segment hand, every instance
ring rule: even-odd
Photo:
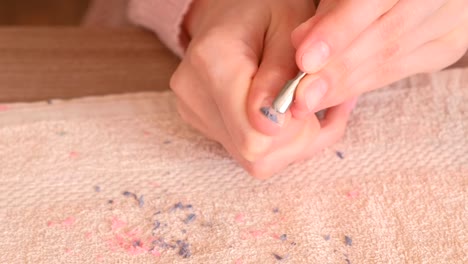
[[[195,0],[190,12],[185,19],[186,29],[191,38],[186,54],[171,80],[171,86],[178,99],[177,108],[183,119],[208,137],[221,143],[234,158],[251,174],[260,178],[268,177],[292,163],[306,158],[315,152],[335,142],[343,133],[353,102],[347,103],[330,110],[321,124],[315,116],[308,119],[299,121],[291,118],[289,112],[285,117],[285,124],[281,126],[270,121],[259,111],[262,107],[271,105],[273,99],[286,81],[294,76],[298,70],[294,60],[295,51],[290,41],[290,34],[300,23],[313,15],[315,9],[311,1],[285,0],[258,1],[236,0]]]
[[[292,35],[293,43],[297,49],[296,62],[302,70],[311,74],[301,82],[296,94],[296,100],[291,110],[295,118],[302,119],[317,111],[340,103],[347,99],[380,87],[414,74],[436,71],[444,68],[455,62],[466,53],[468,46],[468,2],[464,0],[382,0],[378,1],[370,0],[357,1],[349,0],[322,0],[315,16],[297,28]]]

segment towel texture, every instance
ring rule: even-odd
[[[354,113],[343,141],[306,162],[294,165],[267,181],[259,181],[250,177],[234,163],[219,145],[208,140],[182,123],[174,108],[174,97],[170,92],[134,94],[42,103],[1,105],[0,111],[0,263],[279,263],[435,263],[467,263],[468,247],[467,185],[468,181],[468,69],[453,69],[436,74],[416,76],[362,97]]]

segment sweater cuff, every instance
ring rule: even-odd
[[[188,34],[182,29],[182,25],[184,18],[190,7],[192,0],[132,0],[129,5],[128,16],[133,23],[140,25],[149,29],[156,33],[164,44],[180,57],[182,57],[188,44],[189,40]]]

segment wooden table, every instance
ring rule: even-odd
[[[170,76],[176,67],[178,60],[172,53],[165,48],[153,34],[137,29],[121,29],[117,30],[103,29],[85,29],[76,27],[36,28],[16,28],[0,28],[0,102],[24,102],[50,99],[55,98],[71,98],[92,95],[98,95],[167,89]]]
[[[179,60],[163,46],[153,34],[137,29],[102,30],[76,27],[20,28],[0,28],[0,102],[24,102],[60,98],[65,99],[93,95],[98,95],[167,89],[170,76],[176,67]],[[454,66],[468,66],[468,56],[466,56]]]

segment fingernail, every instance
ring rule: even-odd
[[[279,126],[282,126],[284,123],[284,114],[279,113],[271,107],[261,107],[260,110],[261,113],[268,119],[272,122]]]
[[[323,65],[324,65],[330,54],[330,50],[328,46],[325,42],[321,41],[318,41],[312,45],[307,49],[308,51],[302,55],[302,65],[306,73],[313,73],[318,72]]]
[[[284,123],[285,115],[278,112],[272,107],[272,101],[271,99],[269,100],[265,100],[264,104],[261,105],[260,111],[267,119],[281,127]]]
[[[324,80],[319,78],[314,80],[309,84],[306,86],[305,95],[306,104],[309,111],[313,111],[319,104],[325,95],[328,89],[327,84]]]

